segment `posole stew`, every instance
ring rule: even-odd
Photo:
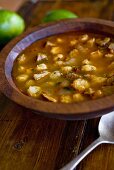
[[[91,100],[103,97],[114,93],[114,40],[111,38],[103,35],[91,33],[70,32],[70,33],[61,34],[42,39],[36,42],[24,50],[17,58],[14,63],[13,69],[12,73],[13,79],[18,89],[23,93],[31,97],[46,101],[67,103],[80,102],[87,100]]]

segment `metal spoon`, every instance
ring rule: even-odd
[[[76,167],[89,153],[99,145],[103,143],[105,143],[114,144],[114,112],[111,112],[101,117],[98,128],[99,133],[100,137],[97,139],[91,144],[75,158],[65,166],[59,170],[74,170],[75,167],[76,169]]]

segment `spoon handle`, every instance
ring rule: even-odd
[[[94,149],[99,145],[103,143],[105,143],[105,141],[100,137],[97,139],[92,143],[83,151],[75,158],[65,166],[59,170],[73,170],[86,156]]]

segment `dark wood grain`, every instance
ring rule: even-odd
[[[27,23],[29,26],[30,27],[40,24],[42,21],[42,19],[49,10],[57,9],[61,8],[65,9],[70,10],[75,13],[81,18],[89,17],[105,19],[112,20],[113,16],[114,6],[114,1],[112,0],[100,0],[102,1],[96,0],[40,0],[38,4],[38,6],[34,6],[34,10],[32,11],[32,15],[26,16],[28,17],[27,22]]]
[[[71,121],[69,122],[65,121],[46,118],[36,115],[29,110],[22,107],[14,103],[5,97],[4,95],[0,94],[0,170],[26,170],[57,170],[63,165],[69,161],[94,140],[98,137],[97,128],[98,123],[99,119],[95,119],[87,121]],[[89,17],[87,16],[109,19],[113,19],[113,13],[114,15],[113,6],[113,1],[101,0],[103,1],[91,1],[78,1],[72,2],[72,5],[67,2],[60,2],[59,7],[64,7],[72,10],[79,13],[81,17]],[[111,145],[101,145],[87,157],[77,168],[77,170],[114,170],[114,147]],[[36,5],[32,8],[32,12],[28,17],[24,16],[25,18],[29,17],[29,21],[27,21],[27,25],[31,26],[33,25],[37,25],[40,21],[45,12],[52,8],[56,8],[54,0],[51,5],[49,1],[42,1],[40,6]],[[80,10],[85,8],[87,10]],[[90,6],[87,6],[89,2]],[[106,10],[106,13],[103,12]],[[22,10],[26,10],[26,8]]]

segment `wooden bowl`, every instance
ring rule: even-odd
[[[86,119],[100,116],[114,110],[114,94],[100,99],[87,101],[80,103],[65,104],[61,103],[57,103],[47,102],[35,99],[32,98],[21,93],[17,88],[14,83],[12,79],[12,69],[14,61],[19,54],[27,47],[29,46],[36,41],[43,38],[53,35],[67,32],[72,31],[78,31],[89,30],[93,32],[101,32],[107,34],[109,34],[114,37],[114,22],[96,19],[85,18],[87,19],[74,19],[66,20],[54,23],[47,25],[39,26],[31,29],[27,31],[22,35],[18,37],[9,43],[2,51],[0,55],[0,88],[3,93],[9,98],[15,102],[23,106],[32,110],[38,114],[40,113],[43,115],[47,115],[55,118],[66,119]]]

